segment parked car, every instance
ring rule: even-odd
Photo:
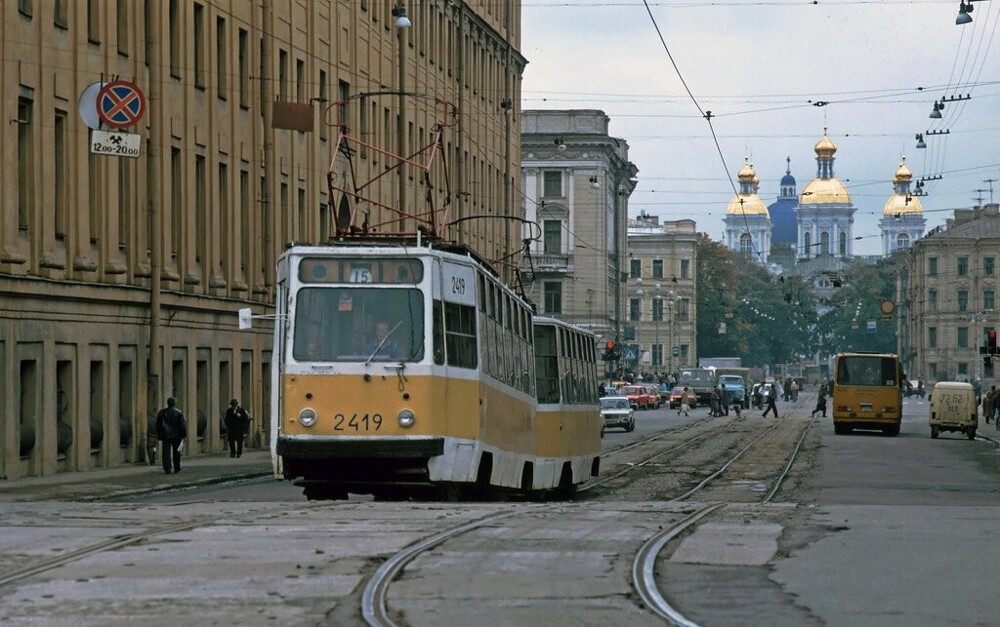
[[[600,398],[600,406],[603,423],[604,428],[622,428],[627,432],[632,432],[635,428],[635,416],[632,404],[629,398],[622,396],[609,396]]]
[[[693,409],[697,406],[697,396],[693,389],[688,388],[686,395],[683,386],[676,386],[671,390],[669,400],[669,407],[673,409],[679,408],[683,402]]]
[[[658,392],[651,392],[649,387],[642,385],[627,385],[619,389],[619,393],[629,399],[635,409],[650,409],[657,406],[659,399]]]

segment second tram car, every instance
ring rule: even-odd
[[[526,491],[569,490],[598,473],[601,447],[594,338],[582,330],[551,320],[533,321],[530,305],[500,281],[490,267],[462,246],[416,242],[372,241],[323,246],[292,246],[278,260],[271,438],[275,475],[301,481],[309,498],[343,498],[349,492],[395,495],[401,491],[430,486],[452,496],[461,488],[509,488]],[[540,390],[536,385],[536,364],[544,370]]]
[[[894,354],[860,353],[840,353],[835,356],[832,400],[833,410],[832,415],[835,433],[846,434],[855,428],[880,430],[886,434],[894,436],[899,434],[902,415],[903,372],[898,356]]]

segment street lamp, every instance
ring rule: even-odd
[[[636,323],[637,357],[636,367],[639,374],[641,374],[642,366],[642,315],[644,291],[642,287],[643,280],[640,276],[636,280],[637,287],[635,294],[638,300],[637,317]]]

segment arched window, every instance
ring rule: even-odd
[[[841,256],[847,256],[847,237],[846,233],[842,231],[839,238],[839,251]]]
[[[803,239],[803,248],[801,256],[804,258],[810,258],[811,254],[811,248],[812,244],[811,237],[811,233],[805,232]]]
[[[907,234],[901,233],[897,236],[896,243],[896,250],[901,250],[909,248],[910,244],[910,239]]]
[[[821,234],[820,254],[825,255],[830,255],[831,253],[830,244],[831,246],[830,237],[830,233],[824,230]]]
[[[753,241],[751,235],[748,233],[743,233],[740,238],[740,251],[742,255],[748,259],[751,259],[753,255]]]

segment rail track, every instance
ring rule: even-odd
[[[375,626],[396,625],[388,606],[388,592],[391,585],[409,563],[449,541],[479,529],[511,521],[529,513],[537,515],[540,511],[537,507],[491,514],[480,519],[451,527],[412,545],[390,557],[368,580],[363,591],[361,611],[367,624]],[[697,625],[672,607],[667,598],[657,587],[655,565],[664,548],[699,522],[726,506],[725,501],[696,504],[690,512],[648,538],[634,556],[631,571],[632,587],[647,610],[660,618],[679,625]],[[662,450],[643,456],[631,466],[581,488],[579,493],[599,486],[668,455],[689,448],[724,429],[735,421],[729,421],[721,425],[693,435]],[[685,501],[704,489],[769,435],[774,434],[780,426],[787,424],[783,418],[768,425],[696,486],[670,500],[674,502]],[[812,419],[800,433],[781,470],[772,480],[772,487],[760,502],[771,502],[792,468],[805,439],[816,420]],[[608,452],[608,456],[622,454],[690,429],[672,429]],[[557,516],[564,512],[586,507],[586,503],[548,504],[551,515]]]

